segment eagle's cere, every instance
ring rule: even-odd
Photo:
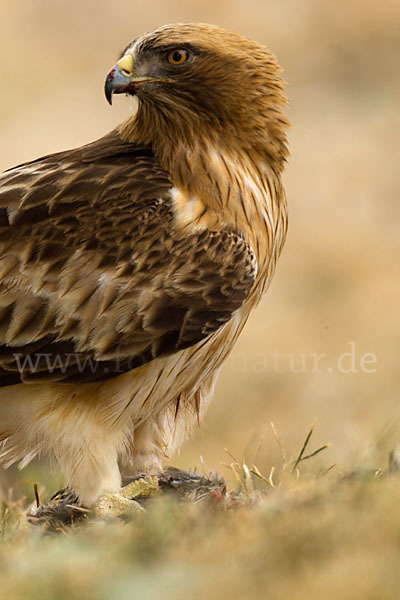
[[[276,60],[262,45],[207,24],[176,24],[162,27],[131,42],[106,79],[105,92],[110,103],[115,93],[137,95],[138,111],[111,134],[80,148],[47,156],[6,171],[0,178],[0,454],[5,465],[18,461],[22,467],[39,454],[56,458],[70,487],[89,505],[102,493],[119,491],[122,472],[158,472],[164,459],[176,450],[206,410],[219,369],[241,331],[248,316],[270,283],[286,235],[286,204],[280,176],[287,156],[283,88]]]

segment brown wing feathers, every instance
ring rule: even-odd
[[[158,356],[185,348],[201,340],[227,322],[247,297],[255,277],[255,258],[249,246],[235,233],[228,231],[214,232],[206,230],[184,237],[175,231],[170,195],[171,183],[166,173],[158,167],[150,148],[125,142],[114,132],[102,139],[81,149],[52,155],[6,172],[0,179],[0,385],[47,379],[62,381],[89,381],[105,378],[133,368]]]

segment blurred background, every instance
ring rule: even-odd
[[[299,450],[312,421],[316,419],[314,445],[332,443],[322,458],[327,466],[334,463],[348,468],[355,455],[367,454],[378,445],[389,449],[400,436],[399,374],[400,160],[400,5],[398,0],[341,0],[331,3],[314,0],[193,1],[81,0],[56,1],[52,0],[0,0],[0,100],[0,170],[41,155],[80,145],[103,135],[127,117],[132,109],[128,99],[119,96],[110,109],[103,95],[104,78],[121,51],[136,36],[168,22],[189,21],[211,22],[266,44],[278,58],[284,70],[289,100],[291,158],[284,176],[290,210],[289,236],[270,290],[250,320],[220,376],[214,401],[202,429],[172,463],[189,468],[204,462],[204,468],[230,474],[220,463],[232,461],[224,450],[266,469],[280,458],[270,424],[272,420],[288,455]],[[22,488],[38,477],[41,482],[46,477],[34,468],[19,475]]]

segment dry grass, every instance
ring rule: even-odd
[[[312,464],[324,448],[313,447],[311,429],[296,457],[288,457],[279,439],[275,439],[282,460],[267,474],[262,474],[257,467],[233,459],[229,465],[238,484],[225,500],[212,496],[196,503],[184,503],[163,494],[146,505],[147,512],[126,523],[90,522],[50,535],[25,523],[23,501],[3,504],[0,521],[0,588],[6,600],[74,600],[97,599],[101,600],[206,598],[257,599],[267,597],[275,599],[336,599],[397,598],[400,581],[398,550],[400,539],[400,483],[398,477],[370,464],[364,464],[363,469],[344,476],[331,467]]]

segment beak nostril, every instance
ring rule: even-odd
[[[117,62],[117,66],[120,73],[125,77],[131,77],[133,76],[134,64],[134,60],[132,54],[128,54],[124,56]]]

